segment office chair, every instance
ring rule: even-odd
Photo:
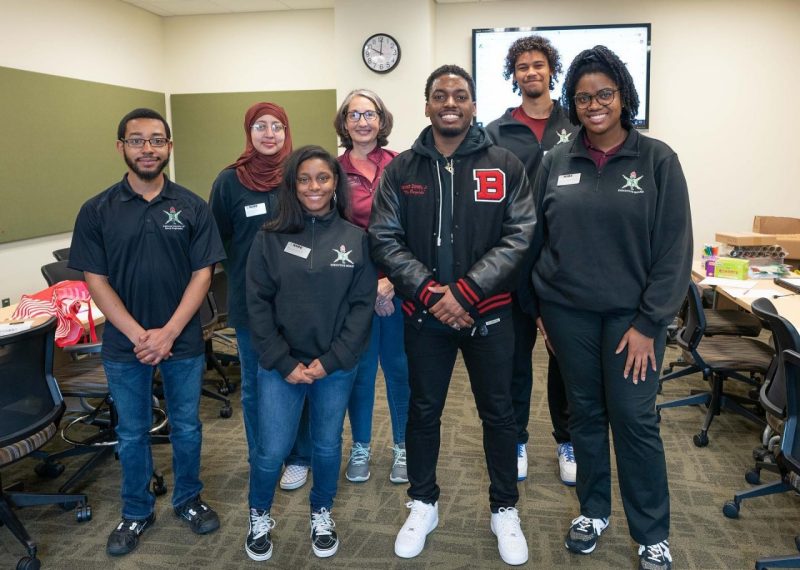
[[[102,348],[102,342],[82,343],[62,348],[73,358],[56,369],[57,381],[64,396],[79,401],[79,407],[69,409],[68,413],[74,417],[62,430],[61,437],[71,447],[58,453],[40,454],[43,461],[34,468],[41,477],[56,478],[64,472],[65,467],[60,461],[66,458],[81,455],[91,455],[60,488],[61,493],[74,487],[87,474],[103,461],[115,453],[117,443],[115,429],[118,420],[99,354]],[[67,267],[67,261],[58,261],[42,266],[41,271],[49,286],[64,280],[84,280],[84,273]],[[165,412],[154,397],[154,423],[151,429],[151,443],[169,443],[168,436],[163,433],[167,428],[168,421]],[[153,476],[153,492],[157,495],[163,495],[167,491],[162,473],[155,469]],[[88,426],[98,429],[88,437],[76,436],[78,426]]]
[[[781,435],[786,417],[786,382],[783,369],[779,365],[776,357],[759,392],[759,403],[766,413],[767,424],[762,435],[762,444],[752,452],[756,462],[755,467],[747,471],[745,477],[748,483],[755,485],[760,484],[760,473],[763,468],[777,473],[776,456],[780,446]],[[800,335],[795,327],[786,319],[778,315],[773,303],[765,298],[755,299],[752,305],[753,313],[764,321],[766,327],[772,331],[772,341],[778,355],[788,349],[800,351]]]
[[[781,477],[778,481],[759,486],[744,492],[736,493],[733,500],[724,504],[723,513],[727,518],[738,518],[742,499],[792,491],[800,492],[800,439],[798,417],[800,413],[800,353],[796,350],[786,350],[781,354],[778,366],[782,368],[786,383],[787,410],[780,450],[776,458]],[[763,558],[756,561],[756,569],[777,568],[800,568],[800,554],[796,553],[792,555]],[[800,550],[800,543],[796,536],[795,543]]]
[[[720,335],[754,337],[758,337],[762,330],[762,324],[758,317],[745,311],[736,309],[722,309],[708,308],[704,306],[703,311],[706,321],[705,336],[716,336]],[[678,333],[687,319],[689,300],[688,294],[677,316],[678,326]],[[671,374],[676,366],[685,367],[690,365],[680,356],[678,360],[670,362],[661,372],[666,375]],[[668,378],[673,379],[681,375]],[[658,391],[661,393],[661,384]],[[705,297],[701,294],[701,300]]]
[[[206,369],[213,368],[222,376],[223,380],[218,382],[218,390],[220,394],[215,393],[205,388],[202,389],[201,395],[224,403],[219,413],[221,418],[230,418],[232,415],[231,401],[221,394],[229,394],[231,390],[221,365],[214,355],[211,341],[218,322],[217,310],[214,301],[213,295],[209,292],[205,297],[203,302],[198,310],[198,315],[200,320],[205,346]]]
[[[0,337],[0,466],[6,466],[34,453],[56,435],[60,421],[65,411],[64,401],[52,373],[56,318],[51,318],[44,323],[27,330]],[[85,494],[66,494],[22,493],[20,483],[4,490],[0,474],[0,522],[9,529],[27,550],[27,556],[21,558],[16,566],[18,570],[39,570],[40,562],[37,558],[37,546],[11,508],[19,507],[56,504],[68,509],[77,507],[76,516],[79,523],[91,520],[91,510]]]
[[[679,333],[677,340],[688,366],[684,370],[678,371],[661,378],[662,382],[697,372],[702,373],[704,379],[710,383],[710,390],[698,393],[694,392],[688,397],[657,404],[656,409],[660,418],[662,409],[690,405],[706,405],[708,409],[700,432],[693,437],[693,443],[698,447],[708,446],[708,431],[714,417],[720,413],[723,407],[761,425],[765,422],[760,416],[742,406],[757,404],[755,400],[724,392],[724,381],[729,378],[755,385],[757,381],[743,374],[765,376],[775,356],[771,347],[755,339],[732,336],[705,337],[706,321],[697,284],[689,283],[687,316],[684,326]]]
[[[41,271],[48,285],[51,286],[58,282],[66,280],[79,281],[83,281],[85,280],[83,272],[72,269],[67,266],[68,262],[66,259],[62,261],[57,261],[46,264],[41,267]]]
[[[228,282],[227,273],[218,264],[213,275],[210,288],[217,310],[218,321],[216,329],[213,334],[212,342],[216,342],[227,350],[225,351],[215,350],[213,354],[222,366],[239,365],[238,346],[236,336],[223,330],[227,328],[228,306]],[[236,390],[236,384],[230,384],[230,391],[221,393],[226,395]],[[227,377],[223,377],[227,382]]]
[[[59,249],[53,251],[52,253],[54,257],[57,261],[65,261],[69,259],[70,247]]]

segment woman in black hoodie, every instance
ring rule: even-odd
[[[275,523],[269,512],[282,465],[294,442],[304,401],[308,398],[312,446],[311,537],[313,551],[319,558],[334,555],[339,545],[331,514],[341,461],[342,428],[359,356],[367,346],[376,294],[377,275],[370,260],[365,232],[344,219],[349,204],[347,178],[338,162],[323,148],[309,145],[289,155],[279,197],[278,215],[255,236],[247,264],[247,300],[253,344],[259,355],[259,414],[261,439],[253,469],[260,469],[270,491],[268,504],[252,506],[250,532],[259,539],[256,547],[265,561],[272,555],[271,530]]]

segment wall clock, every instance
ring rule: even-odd
[[[384,33],[378,33],[371,36],[364,42],[362,50],[362,57],[365,64],[369,69],[377,73],[387,73],[396,68],[400,60],[401,52],[399,44],[392,36]]]

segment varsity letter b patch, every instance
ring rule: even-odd
[[[506,195],[505,176],[503,171],[499,169],[473,169],[473,176],[477,184],[475,190],[475,201],[482,202],[498,202],[503,201]]]

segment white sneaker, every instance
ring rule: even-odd
[[[574,454],[573,447],[571,442],[567,442],[558,445],[557,449],[560,477],[563,483],[569,486],[574,486],[576,483],[577,465]]]
[[[280,488],[286,490],[293,490],[302,487],[307,482],[309,467],[301,465],[293,465],[291,464],[286,466],[280,481]]]
[[[418,500],[414,500],[405,504],[411,511],[407,519],[398,534],[395,543],[395,555],[404,558],[413,558],[420,554],[425,546],[426,536],[438,526],[438,502],[431,505]]]
[[[528,458],[527,453],[526,444],[522,443],[517,443],[517,459],[518,481],[522,481],[527,478],[528,466]]]
[[[503,508],[501,507],[497,513],[492,513],[491,518],[491,529],[493,533],[497,537],[499,553],[503,561],[510,565],[521,565],[528,561],[528,546],[520,525],[520,521],[517,509],[513,507]]]

